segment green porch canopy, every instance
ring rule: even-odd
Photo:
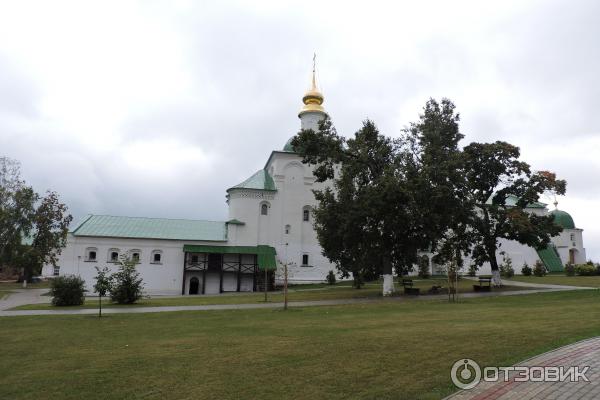
[[[201,245],[184,245],[183,252],[198,253],[236,254],[250,254],[257,255],[257,260],[259,269],[275,270],[277,268],[276,257],[276,251],[273,247],[264,245],[252,246],[223,246]]]

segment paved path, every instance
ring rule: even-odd
[[[583,372],[583,367],[590,366],[589,370],[584,374],[590,381],[569,382],[521,382],[515,381],[515,373],[510,373],[506,383],[503,378],[499,383],[483,382],[469,390],[461,391],[447,398],[449,400],[520,400],[537,399],[560,400],[588,400],[600,398],[600,336],[554,350],[529,359],[516,365],[522,366],[563,367],[579,366]]]
[[[46,288],[44,289],[11,289],[11,293],[7,296],[1,299],[0,300],[0,311],[5,310],[16,307],[21,305],[32,304],[41,304],[50,302],[50,297],[46,296],[41,296],[46,293],[50,290]]]
[[[103,314],[148,313],[183,311],[237,310],[248,309],[257,309],[280,308],[284,307],[282,302],[275,303],[263,303],[241,304],[183,306],[139,307],[133,307],[103,308]],[[330,306],[335,305],[360,304],[391,302],[416,301],[441,300],[447,299],[447,295],[428,295],[426,296],[406,297],[406,296],[381,299],[346,299],[290,302],[289,307]],[[54,315],[82,315],[97,314],[97,309],[74,309],[62,310],[58,309],[48,310],[25,310],[7,311],[0,307],[0,317],[11,316]],[[500,291],[469,293],[459,294],[459,298],[470,298],[491,297],[508,296],[561,291],[569,290],[573,290],[573,287],[561,287],[559,288],[542,288],[530,290],[510,291]],[[19,304],[32,304],[31,302],[27,302]],[[47,300],[39,302],[47,302]]]

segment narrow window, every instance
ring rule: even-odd
[[[290,225],[286,225],[285,228],[285,234],[290,234],[291,228],[291,226]]]
[[[60,266],[54,266],[53,273],[54,276],[59,276],[60,270]]]
[[[191,262],[195,264],[198,263],[199,259],[198,255],[192,255],[191,258]]]
[[[159,253],[155,253],[153,258],[153,262],[158,263],[162,262],[161,261],[161,254]]]
[[[262,204],[261,207],[261,215],[268,215],[268,205],[266,204]]]
[[[570,239],[571,241],[575,241],[575,236],[572,232],[572,234],[570,234]]]
[[[309,216],[310,214],[308,209],[304,209],[303,212],[303,221],[309,221]]]
[[[88,260],[91,261],[95,261],[96,259],[96,251],[89,251],[88,256]]]
[[[304,266],[308,266],[309,264],[309,255],[307,254],[303,254],[302,259],[302,265]]]
[[[137,262],[139,262],[140,258],[140,254],[136,252],[132,254],[132,261]]]
[[[110,258],[110,262],[117,262],[118,260],[119,255],[118,252],[114,251],[112,252],[111,253]]]

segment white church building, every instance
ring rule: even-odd
[[[91,292],[97,265],[115,270],[120,256],[125,255],[136,261],[145,284],[145,291],[150,294],[213,294],[227,292],[255,291],[264,289],[266,270],[268,283],[276,278],[276,270],[284,263],[289,265],[289,280],[293,283],[323,282],[329,271],[336,269],[322,254],[313,225],[311,209],[317,205],[312,190],[322,188],[324,184],[315,182],[311,166],[303,164],[288,141],[281,150],[272,151],[263,168],[244,181],[227,189],[228,221],[212,221],[89,215],[70,230],[66,246],[63,250],[56,267],[45,265],[42,274],[47,277],[72,274],[79,275],[86,281],[87,289]],[[517,274],[523,262],[532,265],[540,259],[551,272],[561,270],[566,262],[581,263],[586,259],[582,239],[582,230],[576,227],[570,215],[563,211],[549,211],[543,203],[530,204],[529,211],[540,214],[551,212],[564,231],[552,240],[552,245],[541,251],[513,242],[504,241],[501,247],[511,258]],[[317,129],[319,121],[327,115],[322,105],[324,98],[317,88],[313,71],[312,87],[302,98],[304,105],[299,114],[302,129]],[[431,264],[433,274],[441,272],[441,267]],[[490,274],[489,265],[484,265],[479,272]]]

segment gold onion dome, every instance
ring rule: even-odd
[[[305,113],[312,112],[317,112],[325,114],[325,111],[322,105],[324,98],[323,94],[318,90],[316,83],[315,69],[313,65],[312,78],[312,82],[311,87],[304,95],[302,99],[304,105],[300,111],[299,116]]]

